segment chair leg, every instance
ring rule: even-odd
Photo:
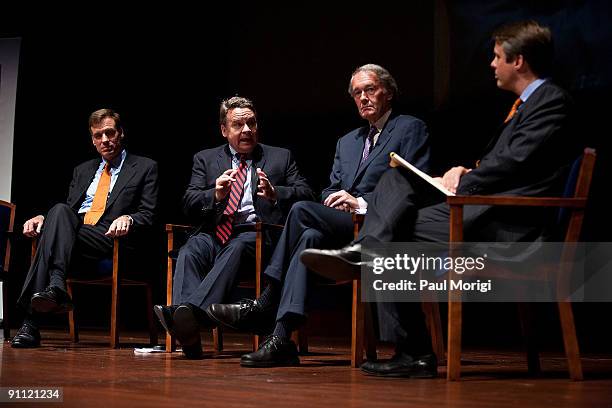
[[[583,380],[583,375],[575,326],[572,308],[572,304],[569,302],[558,302],[562,332],[563,336],[565,350],[568,362],[570,378],[577,381]]]
[[[9,307],[7,281],[2,281],[2,288],[3,310],[3,332],[4,340],[8,340],[10,337],[10,326],[9,311],[8,313]]]
[[[147,318],[148,322],[150,339],[150,343],[151,347],[158,346],[158,331],[155,322],[153,314],[153,302],[152,289],[150,285],[146,283],[145,290],[146,288],[147,306]]]
[[[176,345],[174,339],[175,338],[168,333],[166,333],[165,344],[165,351],[168,353],[170,353],[176,350]]]
[[[111,348],[118,348],[119,344],[119,313],[118,315],[120,300],[120,287],[119,264],[119,247],[118,238],[114,238],[113,257],[113,268],[112,285],[111,306],[110,337],[110,342]]]
[[[361,301],[361,280],[355,279],[353,282],[352,309],[352,324],[351,347],[351,368],[357,368],[363,363],[364,337],[364,309],[363,304]]]
[[[432,348],[437,357],[438,361],[441,362],[445,359],[445,351],[441,320],[438,302],[432,302],[428,301],[422,303],[422,308],[426,318],[427,326],[429,330],[432,343]]]
[[[223,331],[221,327],[217,327],[213,328],[213,345],[215,352],[219,352],[223,351]]]
[[[71,341],[75,343],[79,342],[78,328],[75,321],[75,314],[74,309],[68,313],[69,328]],[[70,281],[67,281],[66,284],[68,294],[70,298],[74,299],[73,294],[72,285]]]
[[[366,358],[371,361],[375,361],[377,358],[376,342],[377,344],[376,334],[374,330],[374,324],[372,306],[371,304],[364,304],[364,331],[365,335],[364,340],[365,344]]]
[[[308,353],[308,337],[307,330],[306,326],[301,326],[298,330],[294,330],[291,335],[291,339],[296,343],[298,347],[299,353],[303,355]]]
[[[527,360],[528,370],[530,374],[535,375],[539,374],[541,370],[537,340],[535,331],[536,327],[535,326],[534,311],[532,305],[528,303],[519,303],[517,304],[522,333],[527,354]]]
[[[447,364],[447,379],[452,381],[460,379],[461,361],[461,337],[462,315],[462,303],[459,301],[449,301],[448,306],[448,341]]]

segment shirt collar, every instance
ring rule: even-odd
[[[527,101],[527,100],[536,89],[544,83],[548,79],[536,79],[527,86],[520,96],[520,98],[523,103]]]
[[[228,144],[232,158],[232,159],[236,158],[237,160],[237,156],[236,156],[238,153],[232,146]],[[248,162],[252,160],[251,155],[250,153],[247,157],[246,161]]]
[[[377,128],[378,132],[381,132],[386,122],[390,116],[391,112],[391,109],[389,109],[386,113],[381,116],[374,124],[375,127]]]
[[[109,162],[107,161],[103,158],[103,161],[106,165],[106,163],[110,164],[110,168],[113,169],[119,169],[121,168],[127,154],[127,153],[125,149],[123,149],[120,155],[119,155]]]

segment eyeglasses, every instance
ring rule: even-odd
[[[357,98],[361,97],[361,96],[364,91],[367,96],[373,96],[379,88],[378,86],[368,86],[363,89],[363,90],[358,88],[354,89],[353,90],[351,94],[353,98]]]

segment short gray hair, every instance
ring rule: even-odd
[[[223,100],[220,105],[220,124],[223,125],[226,123],[226,119],[228,111],[237,108],[243,108],[250,109],[256,115],[254,104],[250,99],[243,97],[237,96],[236,96]]]
[[[393,101],[399,93],[399,89],[395,80],[388,70],[379,65],[375,64],[366,64],[359,67],[353,71],[349,84],[348,91],[351,96],[353,92],[352,85],[352,80],[355,75],[360,72],[370,72],[375,74],[382,85],[392,96]]]

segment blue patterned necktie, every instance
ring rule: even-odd
[[[378,130],[375,126],[371,126],[370,130],[365,142],[364,149],[362,154],[362,158],[361,163],[365,162],[366,161],[374,146],[374,137],[378,131]]]

